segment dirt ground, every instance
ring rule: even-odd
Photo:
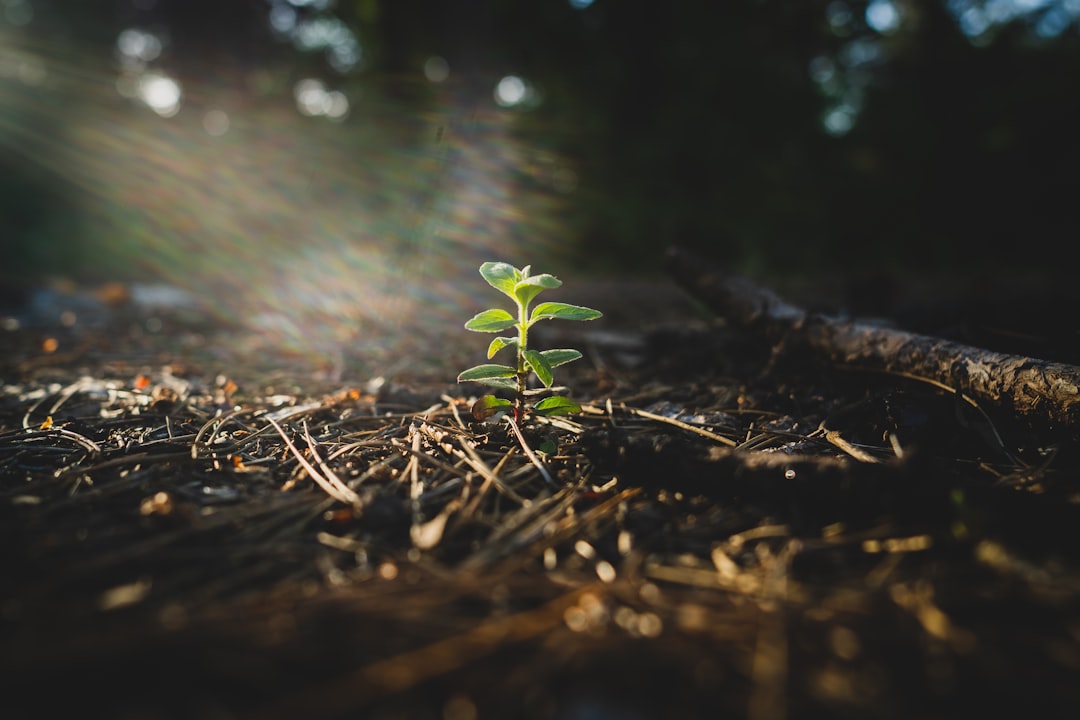
[[[919,381],[813,366],[708,316],[671,286],[599,289],[582,304],[621,310],[585,327],[545,329],[537,341],[585,351],[563,379],[585,412],[561,421],[525,425],[531,447],[552,439],[558,448],[532,463],[503,423],[478,423],[469,415],[476,388],[456,384],[445,368],[411,367],[388,377],[368,358],[347,356],[330,367],[324,357],[278,352],[257,334],[192,311],[141,307],[122,287],[72,290],[49,297],[49,312],[27,314],[14,302],[0,335],[0,715],[10,720],[76,715],[97,718],[754,718],[1073,717],[1080,704],[1080,482],[1077,448]],[[980,343],[1016,335],[954,316],[935,324],[913,312],[906,317]],[[458,369],[476,361],[468,337],[447,336],[445,362]],[[1073,360],[1067,336],[1048,346],[1031,332],[1022,339]],[[64,315],[64,306],[90,302],[94,310]]]

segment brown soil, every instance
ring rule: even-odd
[[[3,331],[0,406],[0,715],[9,719],[59,716],[127,718],[523,718],[790,717],[944,718],[988,713],[1067,718],[1080,701],[1080,486],[1076,448],[914,380],[812,366],[713,319],[686,320],[694,306],[670,288],[581,300],[602,309],[637,303],[655,308],[645,325],[634,312],[578,328],[550,328],[540,343],[571,343],[587,353],[563,378],[586,412],[557,424],[528,422],[524,431],[533,449],[553,438],[559,447],[535,467],[503,423],[476,424],[469,415],[472,388],[453,384],[453,369],[416,367],[383,379],[365,357],[329,366],[321,357],[280,354],[252,334],[188,312],[145,311],[117,297],[94,322],[22,322]],[[444,356],[458,368],[475,361],[463,347]]]

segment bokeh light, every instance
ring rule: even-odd
[[[875,79],[874,71],[889,60],[885,39],[899,34],[904,27],[905,15],[912,9],[898,0],[869,0],[861,14],[862,23],[856,11],[862,3],[833,0],[824,7],[824,18],[832,34],[842,40],[833,56],[819,55],[810,62],[809,74],[829,103],[822,117],[822,128],[833,137],[844,137],[855,127],[862,109],[866,92]],[[952,16],[963,35],[974,45],[984,45],[991,41],[994,31],[1011,23],[1024,23],[1029,29],[1033,40],[1057,38],[1080,21],[1080,0],[943,0],[945,8]]]
[[[837,136],[842,136],[848,133],[854,125],[856,115],[855,108],[845,104],[842,104],[829,110],[824,116],[823,123],[826,130],[830,135]]]
[[[397,79],[427,93],[418,107],[406,107],[358,74],[300,74],[287,86],[273,78],[287,76],[288,68],[246,64],[241,56],[184,57],[161,31],[130,26],[116,29],[113,56],[80,56],[67,47],[49,47],[29,35],[0,46],[1,144],[18,147],[34,165],[48,170],[76,198],[77,239],[93,272],[182,288],[228,321],[259,330],[258,338],[275,349],[384,362],[381,372],[392,372],[395,363],[439,359],[399,353],[400,343],[429,344],[442,333],[460,334],[462,322],[491,300],[476,270],[483,260],[505,260],[556,272],[565,229],[560,210],[578,182],[570,164],[515,137],[512,118],[485,88],[499,85],[499,78],[451,77],[447,60],[433,56],[410,77]],[[333,9],[317,2],[269,3],[269,22],[290,43],[348,57],[352,34],[324,18],[305,16]],[[512,104],[526,101],[529,88],[522,80],[509,97]],[[328,54],[326,70],[340,73],[349,62],[336,67]],[[42,93],[28,83],[51,77]],[[285,10],[297,13],[290,31]],[[532,174],[539,182],[520,182]]]
[[[947,8],[954,17],[960,30],[975,44],[985,44],[991,34],[998,28],[1014,22],[1024,22],[1030,29],[1034,39],[1052,39],[1061,35],[1080,21],[1080,0],[945,0]]]
[[[884,34],[891,34],[899,30],[901,23],[901,14],[896,4],[890,0],[871,0],[865,11],[865,18],[868,26],[876,32]]]
[[[839,34],[846,34],[850,31],[850,27],[854,17],[851,7],[847,3],[840,0],[835,0],[827,5],[825,9],[825,16],[828,23],[833,32]]]
[[[320,80],[310,78],[299,81],[293,90],[298,109],[301,113],[309,117],[324,116],[333,120],[342,120],[347,116],[349,109],[349,101],[343,92],[335,90],[328,90]]]
[[[24,26],[28,24],[33,20],[34,14],[33,8],[28,0],[3,0],[0,4],[3,20],[9,24],[16,27]]]
[[[137,87],[138,97],[149,107],[163,117],[172,117],[179,112],[182,93],[179,85],[175,80],[160,73],[147,73],[139,79]]]
[[[340,73],[347,73],[357,68],[363,59],[363,52],[356,32],[332,12],[334,3],[327,0],[269,0],[268,22],[274,32],[288,40],[298,49],[305,52],[321,52],[333,69]]]
[[[227,113],[221,110],[213,109],[206,112],[203,117],[203,126],[207,133],[218,138],[228,132],[229,126],[229,119]]]
[[[522,103],[526,96],[526,86],[523,80],[516,76],[511,75],[502,78],[496,86],[495,95],[496,102],[503,107],[511,107]]]
[[[530,82],[516,75],[508,75],[501,78],[496,85],[494,92],[494,100],[502,108],[512,108],[522,106],[535,106],[539,100],[536,90]]]
[[[433,56],[428,58],[424,65],[424,75],[430,82],[439,83],[446,81],[449,77],[450,69],[449,65],[445,58],[438,56]]]
[[[120,54],[122,61],[150,62],[158,58],[162,50],[162,43],[159,37],[153,33],[134,28],[127,28],[120,33],[117,40],[117,49]]]

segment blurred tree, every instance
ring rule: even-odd
[[[1078,97],[1065,89],[1080,81],[1080,45],[1074,32],[1038,37],[1039,12],[1019,12],[975,38],[962,32],[957,3],[936,0],[770,3],[746,0],[720,4],[596,2],[570,21],[547,8],[503,20],[507,28],[559,27],[558,43],[542,32],[524,32],[507,45],[511,59],[549,91],[545,103],[521,123],[532,139],[552,141],[582,163],[582,236],[604,262],[653,263],[656,253],[640,251],[678,241],[749,269],[794,270],[830,267],[964,270],[999,265],[1042,271],[1049,268],[1070,243],[1072,176],[1077,166]]]
[[[398,105],[398,113],[382,116],[410,132],[435,100],[420,72],[427,57],[442,56],[477,102],[489,103],[496,80],[513,72],[536,87],[540,102],[514,109],[517,133],[532,146],[565,157],[576,178],[568,238],[594,266],[651,269],[668,243],[683,243],[749,272],[792,272],[841,267],[857,272],[1002,266],[1050,272],[1071,244],[1073,177],[1080,157],[1080,99],[1071,90],[1080,79],[1076,0],[1035,3],[967,0],[734,0],[722,3],[666,3],[625,0],[503,2],[499,0],[360,0],[331,4],[285,0],[233,3],[167,1],[113,4],[110,12],[73,0],[55,0],[40,7],[30,26],[0,31],[44,33],[108,60],[118,30],[130,24],[164,26],[172,37],[171,53],[193,73],[208,71],[200,56],[205,49],[242,54],[251,65],[302,54],[304,66],[334,72],[335,58],[274,44],[269,14],[333,12],[358,34],[363,54],[344,74]],[[55,191],[28,202],[40,182],[0,196],[0,213],[17,243],[26,243],[33,216],[63,194]],[[16,263],[46,262],[36,250],[16,253]],[[0,128],[0,143],[19,143]],[[15,81],[0,72],[0,90]]]

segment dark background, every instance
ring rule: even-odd
[[[86,3],[75,0],[17,0],[0,16],[0,223],[5,257],[0,275],[9,287],[61,274],[86,279],[183,277],[170,269],[185,255],[211,254],[206,266],[242,265],[227,250],[258,235],[271,248],[290,211],[266,227],[203,225],[208,199],[184,193],[192,181],[167,162],[124,192],[104,193],[100,177],[74,167],[117,137],[157,139],[156,148],[184,148],[201,109],[233,100],[231,134],[290,125],[276,140],[237,136],[221,164],[256,164],[211,194],[241,206],[252,176],[286,185],[301,176],[307,193],[339,197],[332,207],[306,201],[306,212],[333,219],[353,199],[367,210],[341,227],[377,226],[380,249],[405,256],[443,247],[431,224],[455,225],[454,208],[500,201],[507,191],[528,199],[494,227],[482,217],[454,243],[476,243],[477,260],[493,247],[540,248],[548,269],[652,273],[669,243],[690,246],[742,272],[765,277],[842,278],[874,285],[931,273],[995,278],[1032,277],[1062,284],[1071,272],[1080,124],[1080,48],[1076,1],[978,2],[974,0],[645,2],[355,0],[335,3],[246,0],[145,0]],[[126,28],[149,29],[165,39],[164,50],[140,71],[159,69],[181,80],[185,96],[178,115],[162,119],[116,92],[118,34]],[[306,47],[268,22],[274,9],[294,13],[296,21],[329,18],[350,29],[362,58],[349,68],[334,67],[329,49]],[[335,124],[295,113],[290,90],[300,77],[316,77],[351,97],[350,115]],[[359,157],[349,143],[366,131],[363,147],[393,146],[396,154],[363,160],[368,184],[352,185],[349,169],[319,188],[308,143],[325,140],[330,158]],[[445,201],[462,175],[508,143],[497,183],[469,197]],[[525,79],[535,91],[534,102],[499,109],[491,93],[498,79],[512,73]],[[152,241],[189,242],[195,234],[205,243],[153,261]],[[434,55],[446,59],[451,74],[443,84],[424,80],[424,62]],[[178,186],[137,218],[124,213],[168,184]],[[306,229],[287,226],[278,242],[303,245]],[[193,225],[163,217],[162,208],[184,208]],[[95,116],[104,118],[89,141],[76,131]],[[262,163],[270,147],[299,164]],[[189,276],[206,276],[207,266],[186,267]],[[266,273],[253,273],[245,282],[270,282]],[[131,140],[135,156],[153,154]],[[482,123],[496,118],[498,138]],[[431,161],[403,167],[402,157]]]

